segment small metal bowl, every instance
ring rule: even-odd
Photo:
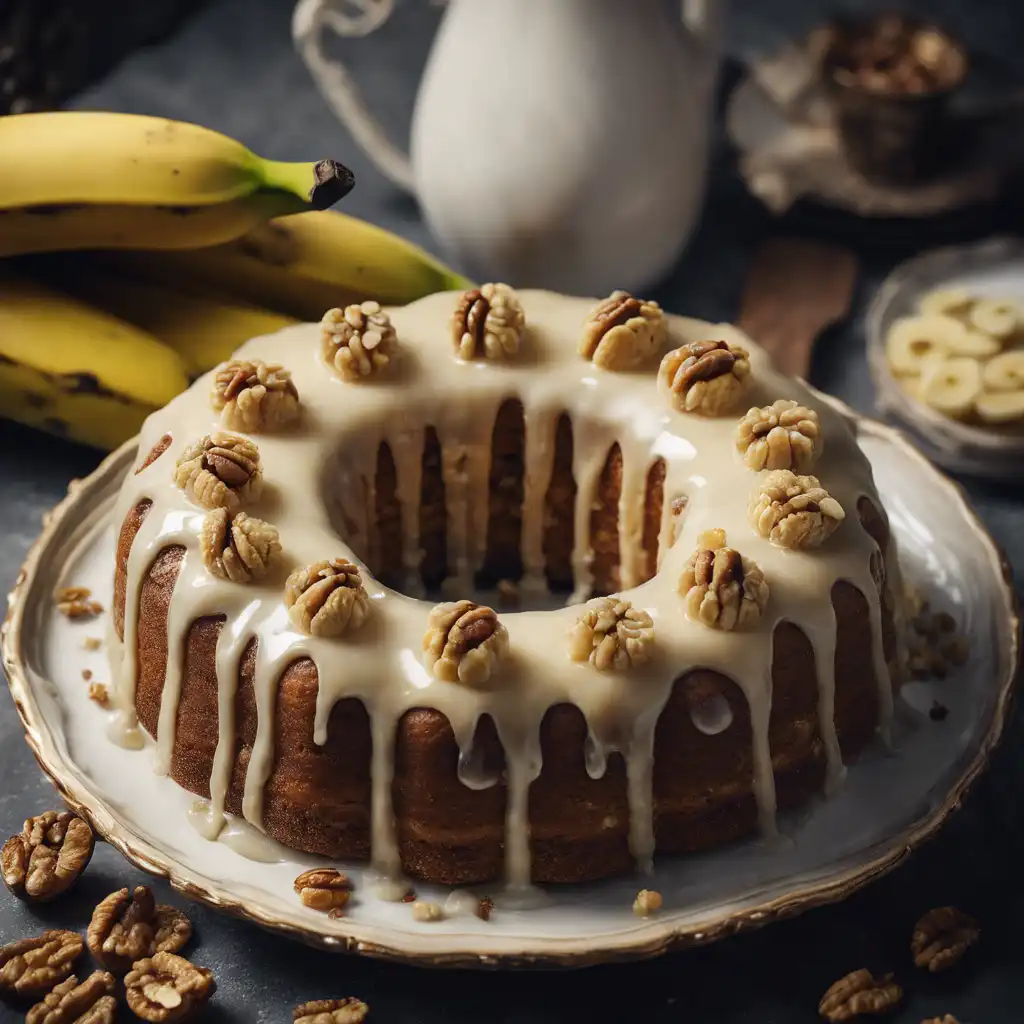
[[[927,180],[946,168],[945,155],[956,151],[956,122],[950,113],[950,100],[966,81],[969,63],[965,48],[947,32],[935,24],[900,15],[882,15],[867,19],[837,19],[812,36],[812,49],[826,90],[834,104],[840,138],[850,165],[868,181],[891,185],[908,185]]]

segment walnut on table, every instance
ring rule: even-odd
[[[74,962],[84,951],[84,942],[79,934],[65,930],[48,930],[37,936],[16,941],[0,948],[0,991],[18,996],[40,996],[71,975]]]
[[[95,971],[81,983],[74,974],[59,984],[27,1012],[25,1024],[114,1024],[117,1002],[114,994],[116,982],[110,973],[103,971]]]
[[[508,654],[509,642],[507,630],[491,607],[465,600],[438,604],[431,610],[422,644],[424,665],[431,670],[436,678],[449,682],[459,682],[470,687],[485,684],[497,670],[500,663]]]
[[[733,549],[725,546],[724,530],[705,531],[698,540],[698,547],[687,562],[679,582],[679,591],[684,597],[688,617],[712,628],[729,631],[754,625],[759,621],[769,598],[769,587],[759,566]]]
[[[980,926],[976,919],[953,906],[943,906],[931,910],[922,916],[915,925],[911,942],[911,949],[915,965],[933,973],[946,970],[958,963],[969,947],[975,944],[980,937]]]
[[[348,876],[335,869],[317,868],[301,873],[293,883],[295,891],[304,905],[313,909],[326,912],[348,905],[354,887]]]
[[[137,886],[133,891],[123,888],[109,895],[96,906],[87,930],[88,948],[97,961],[116,975],[124,975],[136,960],[153,956],[158,952],[175,953],[185,946],[192,934],[192,926],[186,915],[175,907],[156,903],[151,890],[146,886]]]
[[[902,989],[889,975],[877,980],[867,969],[860,969],[849,974],[835,983],[826,991],[819,1004],[819,1014],[834,1024],[838,1024],[863,1015],[881,1015],[890,1011],[902,998]]]
[[[787,470],[775,470],[764,475],[759,481],[749,506],[750,521],[756,532],[776,544],[793,549],[802,549],[819,546],[834,532],[845,518],[845,511],[814,476],[799,476]]]
[[[218,433],[204,437],[187,447],[176,463],[174,479],[178,486],[200,505],[208,509],[223,508],[233,511],[245,503],[256,500],[262,491],[262,474],[258,449],[252,441],[236,435]]]
[[[584,324],[578,348],[579,354],[603,369],[617,371],[630,369],[642,364],[661,349],[668,337],[665,317],[658,303],[636,298],[626,291],[617,290],[595,307]]]
[[[788,469],[798,473],[807,473],[820,455],[822,444],[819,419],[816,412],[791,400],[778,400],[769,406],[751,408],[740,421],[737,429],[736,446],[748,467],[755,471]]]
[[[570,658],[575,661],[588,661],[599,671],[624,671],[643,664],[650,659],[654,644],[654,623],[649,613],[643,609],[636,608],[629,602],[616,597],[601,597],[589,601],[570,632]]]
[[[343,999],[317,1000],[304,1003],[293,1009],[293,1024],[362,1024],[366,1019],[369,1012],[369,1006],[359,999],[348,997]]]
[[[487,283],[478,288],[467,290],[461,295],[452,319],[452,337],[457,357],[467,361],[478,358],[500,361],[514,357],[520,349],[525,326],[525,314],[517,293],[510,286],[500,283]]]
[[[0,861],[4,883],[16,897],[31,901],[43,901],[52,899],[67,891],[77,880],[88,864],[94,849],[94,835],[88,823],[69,811],[48,811],[25,821],[22,832],[8,839],[0,852]]]
[[[204,519],[200,537],[200,550],[203,563],[209,572],[216,577],[238,583],[246,583],[264,578],[282,551],[277,529],[269,523],[240,511],[231,515],[225,507],[211,510]]]
[[[295,570],[289,575],[285,585],[285,603],[293,623],[303,632],[318,637],[335,637],[360,628],[369,615],[370,603],[357,566],[343,557],[318,562]]]
[[[662,360],[658,373],[659,385],[666,390],[672,405],[678,411],[715,417],[727,414],[734,410],[749,387],[750,379],[749,355],[745,349],[720,340],[690,342],[667,353]]]
[[[216,986],[212,972],[172,953],[158,952],[154,956],[137,961],[125,978],[125,993],[129,1008],[138,1017],[152,1024],[164,1024],[186,1020],[195,1015],[215,992]]]
[[[368,300],[361,303],[328,310],[321,319],[321,350],[323,358],[337,373],[342,380],[350,383],[385,373],[395,362],[400,354],[396,331],[388,315],[376,301]]]
[[[221,413],[221,420],[228,429],[252,433],[277,429],[287,425],[296,419],[299,413],[298,393],[289,371],[277,364],[268,364],[258,360],[234,360],[220,364],[215,370],[211,392],[211,404],[214,410]]]
[[[638,892],[633,904],[633,912],[636,916],[643,917],[648,917],[660,910],[663,904],[663,899],[661,893],[655,890],[642,889]]]

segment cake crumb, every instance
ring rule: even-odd
[[[102,683],[94,682],[89,685],[89,698],[104,708],[109,705],[109,694],[107,686]]]
[[[639,917],[647,917],[661,909],[663,903],[663,899],[659,891],[643,889],[638,892],[633,904],[633,913]]]
[[[421,922],[431,922],[443,919],[444,913],[440,905],[431,902],[417,901],[412,904],[412,914],[414,919]]]
[[[97,651],[101,649],[103,645],[103,641],[97,637],[86,637],[83,642],[83,646],[86,651]]]

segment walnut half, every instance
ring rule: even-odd
[[[737,429],[736,446],[748,467],[755,471],[787,469],[806,474],[821,452],[820,422],[816,412],[791,400],[778,400],[769,406],[750,409],[740,421]]]
[[[749,505],[749,515],[752,526],[758,534],[781,546],[793,549],[801,549],[819,546],[834,532],[845,518],[845,511],[814,476],[799,476],[787,470],[777,470],[765,474],[760,480]]]
[[[724,341],[709,340],[690,343],[666,353],[659,368],[659,384],[667,393],[673,407],[678,411],[714,417],[727,414],[736,408],[750,383],[750,365],[747,350]]]
[[[59,984],[27,1013],[25,1024],[113,1024],[117,1005],[114,994],[116,982],[109,972],[95,971],[81,983],[74,974]]]
[[[0,853],[3,882],[16,897],[32,901],[43,901],[52,899],[67,891],[77,880],[88,864],[94,850],[94,835],[88,823],[69,811],[49,811],[25,821],[22,832],[7,839]]]
[[[302,873],[294,880],[293,886],[301,901],[307,907],[325,912],[345,906],[350,900],[353,886],[348,876],[335,869],[325,868],[315,868]]]
[[[461,294],[452,319],[452,337],[457,356],[466,361],[481,357],[493,360],[504,360],[515,356],[519,351],[525,326],[525,315],[517,293],[510,286],[500,283],[489,283]]]
[[[438,679],[449,682],[460,682],[470,687],[484,684],[496,671],[501,660],[507,655],[509,647],[508,632],[493,609],[465,600],[456,602],[438,604],[431,610],[423,640],[423,662]]]
[[[321,320],[321,350],[324,359],[345,382],[353,382],[386,372],[399,357],[397,334],[388,315],[376,301],[369,300],[362,303],[328,310]]]
[[[249,516],[243,512],[229,513],[226,508],[212,510],[204,519],[200,539],[200,547],[203,564],[212,575],[240,584],[264,578],[282,551],[277,529],[263,520]]]
[[[200,505],[209,509],[221,507],[234,510],[244,503],[258,499],[262,489],[262,475],[258,449],[254,443],[237,435],[219,433],[203,438],[186,448],[176,463],[174,479],[178,486]]]
[[[109,895],[96,906],[87,930],[87,945],[94,958],[117,976],[128,971],[135,961],[162,952],[175,953],[185,946],[192,934],[192,927],[184,913],[170,905],[156,904],[151,890],[146,886],[137,886],[131,893],[128,888],[123,888]]]
[[[911,949],[915,965],[924,968],[933,973],[945,970],[958,963],[968,948],[976,943],[980,937],[980,926],[974,918],[953,906],[945,906],[932,909],[920,918],[915,926],[912,938]]]
[[[714,537],[702,534],[698,548],[691,556],[680,579],[679,592],[684,595],[687,616],[712,628],[728,631],[754,625],[760,619],[768,600],[769,589],[759,565],[735,550],[725,546],[722,531],[709,531]]]
[[[880,1015],[889,1012],[902,999],[902,990],[890,975],[876,980],[868,970],[860,969],[849,974],[835,983],[826,991],[819,1004],[819,1014],[834,1024],[838,1024],[863,1015]]]
[[[573,661],[588,661],[600,671],[623,671],[646,662],[652,653],[654,641],[654,623],[649,613],[617,597],[601,597],[589,601],[570,633],[569,655]]]
[[[84,942],[78,933],[65,930],[48,930],[37,936],[16,941],[0,948],[0,991],[20,996],[40,996],[71,975],[74,962],[84,951]]]
[[[578,348],[579,354],[603,369],[617,371],[636,367],[658,352],[667,340],[667,328],[665,318],[660,306],[655,302],[636,298],[626,291],[617,290],[593,309],[584,325]]]
[[[367,1004],[356,998],[347,997],[343,999],[335,999],[310,1001],[293,1009],[293,1024],[361,1024],[366,1020],[369,1010]]]
[[[369,615],[370,603],[357,566],[343,557],[317,562],[294,571],[288,577],[285,587],[285,605],[290,611],[290,618],[302,632],[318,637],[336,637],[360,627]]]
[[[159,952],[152,957],[139,960],[125,978],[125,993],[129,1008],[138,1017],[152,1024],[161,1024],[186,1020],[198,1012],[215,991],[216,985],[211,971],[194,965],[184,958],[165,952]]]
[[[221,420],[228,429],[252,433],[279,428],[295,420],[299,412],[298,393],[289,371],[277,364],[268,364],[258,360],[234,360],[220,364],[215,370],[211,392],[211,404],[214,410],[221,413]]]

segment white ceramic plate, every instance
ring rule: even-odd
[[[896,754],[874,749],[853,766],[841,793],[781,822],[784,837],[774,844],[751,841],[702,855],[660,860],[653,879],[627,878],[600,884],[550,889],[550,904],[530,911],[497,911],[487,923],[466,912],[435,923],[416,923],[407,904],[386,903],[368,894],[359,865],[341,865],[355,879],[356,893],[348,915],[336,921],[299,905],[291,881],[313,861],[278,847],[280,860],[271,864],[247,859],[222,842],[207,842],[186,823],[194,797],[151,772],[152,749],[129,753],[106,741],[106,713],[88,699],[82,670],[89,667],[98,681],[109,678],[103,652],[86,653],[83,638],[103,634],[104,622],[70,622],[55,613],[51,595],[57,584],[84,584],[109,607],[114,543],[112,502],[134,456],[134,444],[125,445],[86,480],[76,484],[54,512],[18,579],[3,635],[4,663],[31,748],[66,800],[132,861],[166,877],[185,894],[318,945],[435,966],[572,966],[648,956],[717,938],[845,896],[895,865],[939,827],[985,763],[1003,728],[1017,657],[1017,620],[1007,570],[996,548],[957,490],[890,429],[860,420],[861,441],[874,466],[909,576],[953,613],[972,638],[972,661],[956,676],[941,683],[908,685],[896,719]],[[662,912],[641,920],[630,909],[639,887],[657,888],[665,897]],[[948,719],[938,724],[926,716],[934,697],[950,709]],[[422,885],[419,898],[443,902],[447,893]]]
[[[946,247],[922,253],[898,266],[881,285],[867,313],[866,324],[869,365],[877,387],[879,406],[909,429],[917,445],[934,461],[955,472],[1005,480],[1024,480],[1024,433],[1005,433],[960,423],[943,416],[907,394],[894,379],[885,356],[885,338],[894,320],[914,313],[921,296],[936,288],[963,287],[973,294],[996,298],[1015,298],[1024,306],[1024,243],[1014,238],[997,238],[970,245]]]

